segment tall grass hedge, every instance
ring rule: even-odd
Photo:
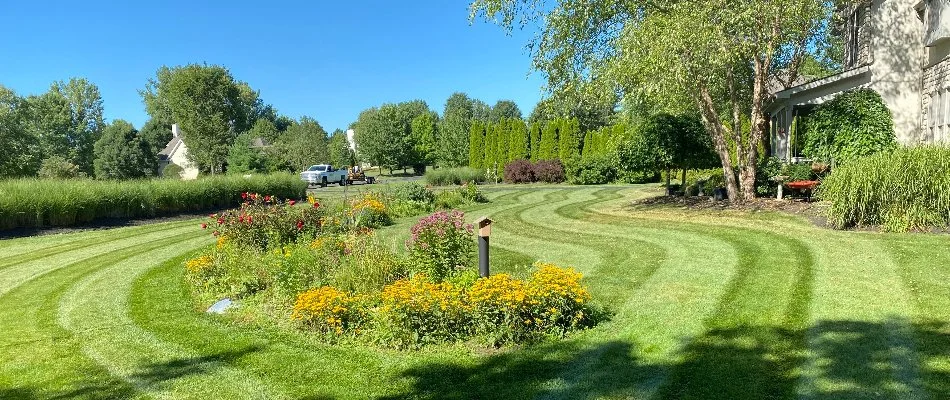
[[[170,180],[103,181],[80,179],[25,179],[0,181],[0,230],[23,228],[70,226],[110,218],[146,218],[234,207],[242,202],[241,193],[250,192],[273,195],[282,198],[298,199],[305,196],[306,184],[295,175],[282,173],[249,177],[235,176],[213,176],[190,181]]]
[[[950,147],[931,146],[902,148],[869,156],[837,168],[823,181],[818,192],[821,199],[831,201],[832,205],[828,211],[829,223],[838,229],[859,226],[878,226],[887,231],[921,230],[950,227]]]
[[[486,175],[485,171],[467,167],[461,167],[459,168],[441,168],[429,170],[425,175],[424,178],[427,183],[434,186],[443,186],[458,185],[469,182],[480,183],[486,182]]]

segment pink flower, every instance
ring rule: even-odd
[[[202,223],[201,225],[201,229],[207,229],[207,225],[206,223]]]
[[[289,199],[288,203],[291,207],[292,206],[296,204],[296,201],[294,200],[290,200]]]

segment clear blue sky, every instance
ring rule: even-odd
[[[53,81],[83,76],[99,86],[107,119],[124,118],[139,127],[148,119],[138,93],[159,67],[205,62],[227,66],[236,78],[247,82],[283,114],[296,118],[304,114],[316,118],[327,131],[348,126],[362,109],[385,103],[421,98],[441,114],[446,98],[458,90],[491,104],[500,99],[514,99],[526,116],[541,97],[542,76],[530,70],[530,56],[524,47],[533,32],[514,31],[511,37],[498,27],[480,22],[468,24],[468,0],[352,1],[196,1],[168,0],[151,2],[93,1],[6,1],[0,13],[0,83],[22,95],[43,93]]]

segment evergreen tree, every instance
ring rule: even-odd
[[[497,130],[496,137],[496,157],[498,170],[503,170],[504,165],[506,165],[509,160],[509,156],[508,152],[509,146],[510,130],[511,124],[509,119],[504,118],[495,124]]]
[[[562,120],[561,120],[559,125],[558,136],[559,141],[558,146],[558,158],[565,162],[580,155],[579,144],[579,125],[577,119]]]
[[[484,170],[485,166],[484,162],[485,158],[485,145],[486,137],[485,127],[483,123],[479,121],[473,121],[470,132],[469,151],[469,167],[480,170]]]
[[[541,138],[539,146],[539,152],[537,160],[552,160],[558,158],[558,133],[560,121],[556,120],[545,124],[541,133]]]
[[[530,137],[529,146],[530,160],[534,162],[538,161],[541,153],[540,148],[543,126],[542,122],[532,122],[530,129]]]
[[[497,132],[496,125],[486,125],[486,131],[484,149],[484,168],[490,171],[494,171],[497,161],[496,155],[497,139]]]
[[[121,120],[116,120],[104,129],[102,135],[95,143],[93,147],[93,152],[95,156],[93,163],[96,177],[102,179],[127,179],[142,178],[156,175],[158,166],[156,154],[152,154],[152,148],[148,141],[138,135],[138,131],[128,122]]]
[[[512,119],[511,122],[512,126],[510,130],[509,153],[509,161],[512,161],[522,159],[527,159],[529,156],[529,144],[528,129],[524,121],[520,119]]]

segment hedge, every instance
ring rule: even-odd
[[[282,198],[300,199],[305,196],[306,184],[295,175],[282,173],[278,174],[245,177],[233,175],[208,177],[190,181],[162,179],[126,181],[102,181],[83,179],[25,179],[0,181],[0,231],[10,229],[71,226],[111,218],[147,218],[221,209],[236,206],[242,201],[241,192],[252,192],[273,195]]]

